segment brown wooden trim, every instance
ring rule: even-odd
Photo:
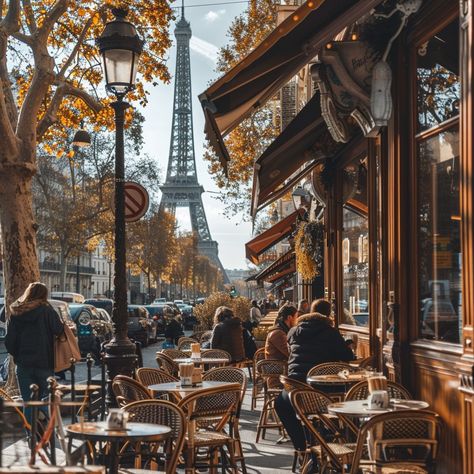
[[[427,130],[425,130],[415,135],[415,138],[417,142],[423,141],[440,134],[454,127],[458,124],[459,120],[459,116],[455,116]]]

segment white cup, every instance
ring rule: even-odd
[[[379,409],[388,408],[389,404],[389,396],[387,391],[383,390],[375,390],[369,395],[368,400],[368,405],[369,409]]]
[[[125,430],[128,418],[128,413],[116,408],[111,408],[108,415],[107,420],[107,428],[110,430]]]

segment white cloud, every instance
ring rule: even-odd
[[[226,10],[225,9],[221,9],[217,11],[210,10],[205,16],[204,19],[210,23],[217,21],[219,18],[221,16],[226,13]]]
[[[195,36],[191,36],[190,45],[191,50],[205,57],[214,63],[217,61],[219,48],[213,44],[206,41]]]

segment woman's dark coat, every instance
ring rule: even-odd
[[[21,367],[31,368],[54,369],[54,336],[62,334],[64,330],[63,324],[55,310],[48,304],[44,304],[24,313],[16,315],[12,315],[9,323],[5,340],[5,345],[7,350],[13,357],[16,364]]]
[[[346,361],[354,360],[354,354],[347,346],[344,340],[337,329],[332,327],[330,319],[318,313],[309,313],[298,318],[296,326],[291,329],[288,333],[288,341],[290,352],[288,363],[288,376],[302,381],[306,381],[306,376],[309,370],[316,365],[327,362]]]
[[[232,362],[244,360],[245,356],[243,336],[243,329],[241,320],[236,317],[227,319],[215,325],[212,335],[210,346],[213,349],[219,349],[227,351],[231,356]]]

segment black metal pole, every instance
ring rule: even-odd
[[[111,385],[114,377],[119,374],[132,376],[135,368],[136,362],[135,346],[129,339],[127,335],[127,321],[128,317],[127,306],[126,251],[125,208],[125,199],[124,184],[125,180],[124,151],[124,123],[125,111],[130,105],[123,101],[123,97],[119,97],[111,105],[115,112],[116,139],[115,170],[115,252],[114,275],[114,302],[112,318],[114,323],[114,337],[105,347],[105,361],[107,368],[108,382],[108,394],[107,401],[109,406],[115,406],[115,401],[111,389]]]
[[[76,293],[80,293],[80,256],[78,255],[76,259]]]

